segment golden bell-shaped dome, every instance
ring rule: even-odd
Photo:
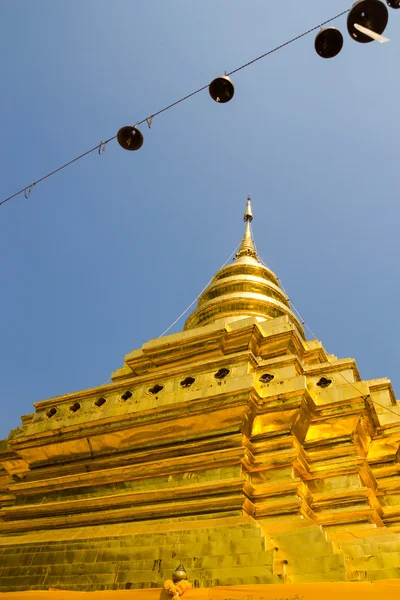
[[[246,225],[243,239],[236,255],[235,261],[219,270],[210,284],[201,295],[196,309],[188,318],[185,324],[185,330],[203,326],[216,322],[227,323],[250,317],[255,317],[261,321],[268,320],[285,315],[289,316],[301,333],[305,337],[303,329],[299,320],[290,308],[289,300],[279,284],[277,276],[269,269],[260,262],[254,243],[251,230],[251,222],[253,218],[250,198],[248,198],[244,218]]]

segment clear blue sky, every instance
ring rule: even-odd
[[[206,91],[155,119],[151,130],[144,126],[145,146],[136,153],[125,152],[113,141],[101,157],[96,152],[36,187],[27,201],[23,195],[0,207],[1,299],[0,370],[1,412],[0,439],[20,423],[19,416],[31,412],[34,401],[104,383],[123,362],[124,354],[161,334],[191,302],[240,241],[243,229],[242,216],[247,194],[252,195],[254,214],[253,230],[261,257],[281,278],[295,304],[330,353],[356,359],[364,379],[388,376],[400,394],[398,297],[399,215],[398,119],[400,38],[400,11],[390,10],[387,44],[358,44],[348,37],[344,16],[335,23],[344,33],[344,51],[333,60],[324,60],[315,55],[313,34],[236,74],[234,101],[222,106],[213,102]],[[133,124],[213,79],[349,7],[352,0],[317,0],[276,2],[233,0],[149,0],[145,2],[93,0],[60,2],[51,0],[1,0],[0,9],[1,85],[1,199],[112,135],[123,125]]]

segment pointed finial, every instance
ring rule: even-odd
[[[249,221],[250,223],[253,219],[253,217],[251,205],[251,200],[250,196],[248,196],[247,201],[246,210],[244,216],[244,221]]]
[[[244,235],[242,242],[236,255],[236,259],[245,256],[249,256],[254,258],[259,261],[257,253],[254,244],[251,231],[251,222],[253,219],[250,196],[248,196],[247,201],[246,208],[244,216],[244,220],[246,224]]]

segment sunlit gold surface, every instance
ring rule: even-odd
[[[0,445],[0,592],[29,589],[116,590],[161,586],[182,560],[191,582],[199,587],[400,580],[400,410],[388,379],[361,381],[355,361],[329,355],[318,340],[306,341],[274,274],[247,253],[220,271],[199,300],[199,306],[188,320],[189,328],[180,333],[153,340],[127,355],[123,367],[113,374],[111,384],[42,401]],[[213,302],[220,303],[219,319],[210,312]],[[321,376],[331,381],[327,388],[320,387]],[[180,384],[190,376],[194,380],[188,388]],[[226,377],[216,378],[223,368],[229,371]],[[69,408],[78,402],[81,408],[73,413]],[[100,406],[95,405],[100,397],[107,401]],[[283,591],[282,597],[292,597],[291,591]],[[243,309],[235,312],[240,298]],[[201,314],[208,325],[200,326]],[[269,382],[259,381],[267,373]]]
[[[322,600],[338,600],[374,600],[378,599],[391,600],[398,600],[400,593],[400,580],[368,583],[333,583],[293,584],[290,588],[282,591],[282,587],[274,584],[256,584],[244,586],[220,586],[209,588],[189,588],[184,593],[184,600]],[[62,591],[55,588],[44,592],[36,591],[28,591],[5,593],[1,596],[2,600],[67,600],[115,600],[120,598],[124,600],[171,600],[171,596],[165,590],[158,588],[150,589],[130,589],[118,591],[96,591],[90,592]]]

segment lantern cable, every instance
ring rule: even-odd
[[[307,35],[329,23],[344,15],[350,11],[350,9],[346,9],[346,10],[327,20],[312,28],[297,36],[282,44],[252,60],[239,67],[227,74],[227,75],[231,75],[270,55],[271,54],[298,40]]]
[[[158,336],[158,339],[162,337],[184,316],[200,297],[212,281],[214,277],[212,277],[204,287],[201,291],[191,303],[175,320],[163,333]],[[234,255],[238,249],[241,243],[239,243],[223,264],[218,271],[222,269],[229,261]],[[113,381],[110,377],[108,380],[100,385],[105,385]]]
[[[11,195],[0,202],[0,206],[11,200],[19,195],[24,193],[27,198],[33,187],[74,163],[97,150],[100,155],[103,152],[106,145],[110,142],[116,139],[117,135],[114,136],[104,141],[54,170],[34,182]],[[333,17],[311,28],[299,35],[274,48],[231,71],[227,75],[231,75],[244,69],[256,62],[272,54],[296,41],[329,23],[348,13],[351,9],[346,9]],[[160,115],[165,112],[208,88],[209,83],[192,92],[160,110],[156,112],[136,123],[136,127],[144,123],[151,124],[153,118]]]
[[[158,336],[160,338],[164,336],[178,321],[182,318],[195,303],[200,297],[209,285],[210,285],[214,278],[214,276],[213,276],[204,287],[198,295],[193,301],[185,310],[163,333]],[[236,252],[241,244],[239,243],[227,259],[223,264],[218,271],[222,269],[229,261]]]

